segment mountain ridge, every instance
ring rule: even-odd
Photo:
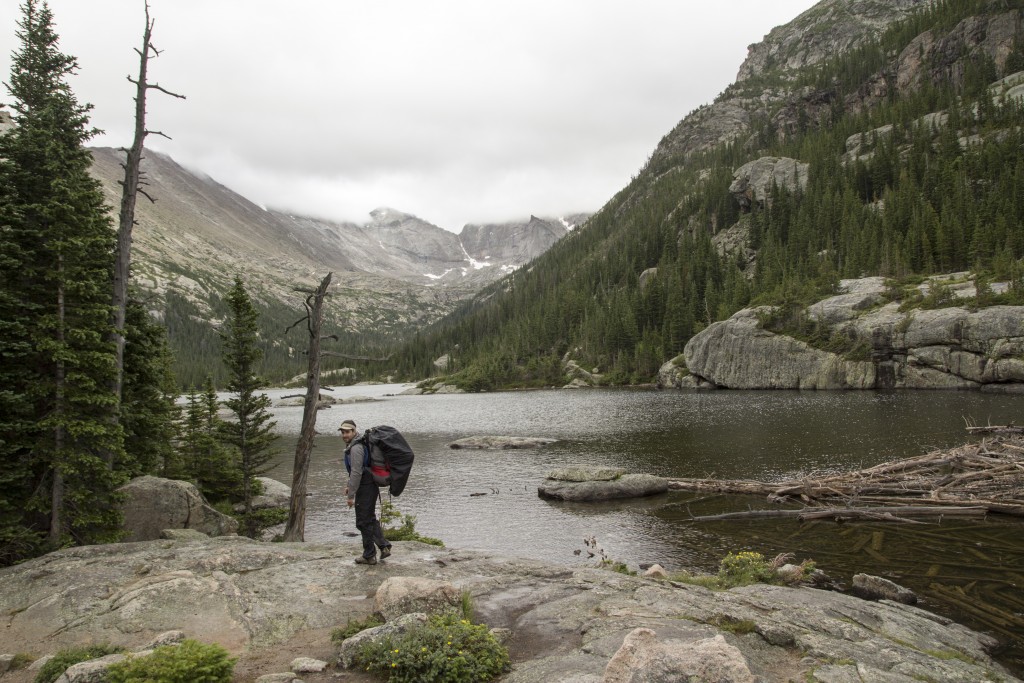
[[[324,309],[324,331],[340,334],[349,353],[378,356],[389,343],[439,319],[489,283],[529,262],[587,218],[587,214],[571,215],[568,226],[559,217],[488,225],[467,225],[469,240],[408,213],[385,207],[375,209],[366,223],[339,222],[263,208],[202,172],[187,169],[163,153],[147,150],[143,162],[145,190],[155,201],[139,198],[133,235],[132,282],[154,316],[165,322],[176,359],[176,371],[183,386],[201,383],[205,373],[218,366],[216,328],[224,314],[222,298],[239,274],[262,312],[261,325],[269,374],[280,379],[294,375],[304,363],[300,350],[306,345],[299,333],[281,334],[303,312],[304,292],[312,291],[328,271],[335,274]],[[120,206],[123,152],[109,148],[91,148],[94,176],[100,181],[109,207]]]
[[[662,138],[642,170],[579,229],[548,251],[531,267],[484,291],[432,334],[403,351],[399,362],[412,378],[430,370],[415,359],[439,356],[458,346],[460,362],[449,379],[473,389],[564,384],[570,363],[591,369],[602,384],[649,382],[663,361],[676,357],[693,335],[749,305],[785,304],[784,314],[830,294],[840,279],[875,275],[897,279],[978,269],[981,280],[1017,282],[1024,263],[1023,203],[1007,200],[1018,195],[1021,121],[1012,74],[1024,72],[1024,2],[969,0],[875,2],[868,0],[824,0],[752,45],[736,79],[712,102],[689,113]],[[794,183],[773,173],[743,174],[743,169],[792,169]],[[1012,287],[995,303],[1015,303],[1023,287]]]

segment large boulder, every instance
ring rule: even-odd
[[[449,448],[456,449],[483,449],[487,450],[504,449],[534,449],[554,443],[556,439],[537,437],[491,436],[477,436],[460,439],[449,444]]]
[[[461,593],[449,582],[417,577],[391,577],[384,580],[376,592],[374,600],[374,611],[382,616],[388,622],[404,614],[423,612],[434,612],[457,606],[461,601]]]
[[[774,333],[761,328],[761,317],[768,313],[765,307],[741,310],[727,320],[714,323],[689,340],[684,350],[685,361],[690,374],[722,387],[738,389],[864,389],[875,387],[875,367],[869,362],[848,360],[836,354],[814,348],[789,336]]]
[[[609,662],[605,670],[602,683],[668,683],[672,681],[727,681],[731,683],[753,683],[757,680],[751,672],[741,651],[726,642],[722,635],[691,642],[669,640],[661,643],[654,630],[639,627],[626,636],[621,647]]]
[[[382,625],[363,630],[344,640],[341,644],[338,656],[338,662],[344,668],[351,667],[360,649],[366,644],[378,642],[386,638],[397,639],[409,631],[426,623],[428,619],[428,615],[424,613],[408,613],[400,616]]]
[[[688,341],[682,358],[668,362],[658,377],[660,386],[681,388],[709,384],[734,389],[971,389],[1024,391],[1024,306],[993,306],[977,310],[955,307],[902,311],[898,303],[884,303],[885,282],[879,277],[842,281],[842,293],[808,306],[807,317],[828,327],[835,338],[843,339],[860,352],[847,355],[817,348],[795,338],[764,329],[761,322],[771,311],[770,307],[742,309],[727,320],[712,324]],[[679,369],[685,366],[688,375],[683,376]]]
[[[618,499],[644,497],[668,492],[668,480],[657,476],[646,474],[624,474],[613,479],[593,479],[582,481],[548,478],[538,486],[538,494],[540,498],[580,502],[601,501]]]
[[[256,510],[276,508],[290,508],[291,488],[284,483],[268,477],[256,477],[263,487],[263,493],[252,498],[251,503],[252,509]],[[244,511],[244,504],[237,504],[234,508],[235,513]]]
[[[189,482],[142,475],[132,480],[119,489],[126,495],[121,509],[124,517],[125,541],[138,541],[159,539],[164,529],[191,529],[214,537],[238,533],[238,524],[235,519],[219,512],[209,505],[197,488]]]

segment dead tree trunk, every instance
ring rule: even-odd
[[[146,23],[142,50],[136,50],[140,57],[139,75],[137,80],[128,77],[129,81],[136,85],[135,108],[135,127],[133,143],[130,149],[126,150],[125,175],[122,183],[122,194],[113,280],[113,331],[110,336],[115,345],[116,365],[112,389],[116,400],[115,409],[115,419],[119,419],[116,413],[119,408],[122,392],[125,337],[124,333],[130,272],[132,233],[135,222],[135,212],[136,200],[139,193],[154,201],[142,188],[145,183],[141,171],[145,137],[151,133],[166,136],[158,131],[150,131],[145,128],[146,98],[149,89],[155,89],[177,98],[184,99],[184,96],[170,92],[155,84],[147,83],[148,60],[160,54],[152,44],[151,39],[154,21],[150,19],[148,2],[145,6]]]
[[[294,461],[290,503],[289,516],[283,537],[284,541],[304,541],[304,536],[306,485],[309,461],[313,445],[320,388],[320,352],[322,311],[323,302],[333,274],[329,272],[315,291],[306,298],[305,305],[307,312],[306,320],[309,337],[307,388],[300,436],[296,449]]]

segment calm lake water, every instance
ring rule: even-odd
[[[350,539],[356,532],[353,513],[343,505],[343,443],[335,429],[343,419],[354,419],[361,429],[378,424],[393,424],[404,433],[417,455],[408,489],[394,502],[403,513],[415,515],[417,532],[442,539],[447,546],[529,557],[562,564],[593,564],[583,538],[595,537],[607,558],[631,564],[658,562],[668,569],[715,571],[723,554],[749,549],[771,557],[780,552],[795,552],[797,560],[814,559],[820,568],[844,583],[860,571],[886,576],[919,592],[925,606],[1015,643],[1000,659],[1020,674],[1024,669],[1024,632],[1013,625],[1024,613],[1024,524],[1015,520],[953,521],[920,526],[756,520],[694,524],[690,516],[768,507],[765,500],[675,492],[642,500],[593,504],[546,501],[537,497],[537,486],[551,469],[573,463],[609,465],[667,477],[749,478],[770,481],[804,474],[856,469],[969,441],[964,425],[1021,423],[1024,397],[966,392],[663,392],[641,389],[510,392],[465,395],[397,396],[405,385],[336,388],[334,397],[371,396],[377,401],[332,407],[318,413],[318,432],[308,476],[307,541]],[[302,407],[275,407],[281,454],[269,476],[289,484]],[[558,442],[537,450],[450,450],[451,441],[475,435],[543,436]],[[272,390],[272,399],[296,391]]]

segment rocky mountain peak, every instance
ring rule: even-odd
[[[419,220],[414,215],[399,211],[389,207],[378,207],[369,213],[374,225],[396,225],[409,220]]]
[[[865,39],[878,34],[893,22],[928,4],[925,0],[822,0],[787,24],[772,29],[761,42],[751,45],[747,57],[739,69],[736,82],[740,83],[773,70],[792,72],[824,61],[854,47]]]

